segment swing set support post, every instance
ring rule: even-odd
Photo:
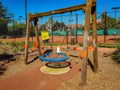
[[[34,26],[35,32],[37,43],[38,47],[37,45],[38,53],[38,58],[41,54],[40,49],[41,49],[40,47],[40,43],[38,31],[38,19],[35,19],[34,22]],[[39,59],[40,59],[40,58],[39,57]]]
[[[82,81],[82,85],[86,85],[87,73],[87,69],[88,55],[88,49],[89,39],[90,25],[90,20],[91,10],[92,4],[92,0],[87,0],[85,12],[86,13],[85,17],[85,21],[84,32],[84,46],[83,47],[85,52],[86,50],[86,55],[84,55],[83,59],[84,61],[83,60],[82,71],[81,77]]]
[[[94,48],[93,53],[93,60],[94,68],[94,72],[97,72],[98,70],[98,55],[97,42],[97,30],[95,29],[97,29],[96,25],[97,27],[96,22],[96,5],[92,7],[92,27],[93,33],[92,38],[93,42],[92,40]],[[95,2],[96,2],[96,0],[92,0]]]
[[[28,64],[27,60],[28,58],[28,47],[29,41],[30,29],[30,21],[31,13],[28,13],[27,25],[26,32],[26,39],[25,43],[26,41],[25,48],[25,64]]]

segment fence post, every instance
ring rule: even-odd
[[[51,17],[52,21],[51,23],[52,29],[51,27],[52,31],[52,44],[53,42],[53,16]]]
[[[38,48],[38,58],[41,54],[40,49],[41,49],[40,46],[40,41],[38,31],[38,19],[35,19],[34,24],[35,31],[36,39],[38,45],[37,50]],[[39,57],[39,59],[40,59],[40,58]]]
[[[13,31],[14,29],[14,18],[13,20]],[[14,37],[13,38],[15,43],[15,37]],[[15,33],[14,35],[15,36]]]
[[[106,43],[106,39],[107,31],[107,25],[106,27],[107,23],[107,19],[106,21],[107,13],[106,11],[104,15],[105,16],[104,25],[105,25],[104,28],[104,43]]]
[[[77,39],[78,40],[77,38],[77,34],[78,24],[78,14],[76,14],[76,44],[78,43]]]

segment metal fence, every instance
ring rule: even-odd
[[[50,36],[51,42],[55,43],[61,41],[70,43],[72,39],[76,43],[82,43],[83,41],[84,27],[85,15],[83,14],[70,14],[70,12],[68,16],[68,14],[63,15],[56,15],[48,16],[40,18],[39,19],[38,25],[39,31],[39,35],[41,35],[41,31],[43,30],[47,30],[48,31]],[[107,12],[97,13],[97,26],[98,42],[101,43],[110,43],[107,41],[114,40],[115,40],[119,38],[120,34],[120,11],[116,11],[118,12]],[[20,16],[18,19],[11,20],[11,21],[8,25],[8,32],[9,30],[8,36],[11,37],[25,37],[26,29],[26,19],[25,19]],[[33,22],[31,22],[31,29],[30,36],[33,37],[35,36],[33,25]],[[92,30],[91,28],[90,33],[92,36]],[[99,40],[99,38],[102,38],[102,40]],[[110,42],[114,42],[116,41],[112,41]],[[90,41],[92,39],[91,37]],[[92,19],[91,22],[92,24]]]

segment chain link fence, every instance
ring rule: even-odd
[[[73,44],[78,43],[83,43],[84,26],[85,16],[84,14],[74,14],[68,13],[70,14],[61,15],[57,15],[47,16],[40,18],[39,18],[38,22],[39,34],[41,37],[41,31],[45,31],[44,30],[49,32],[50,40],[53,43],[66,43],[71,44],[69,43],[73,42]],[[118,41],[120,37],[120,11],[115,11],[117,12],[107,12],[97,13],[97,27],[98,43],[116,43],[117,39]],[[7,28],[8,26],[8,35],[7,33],[6,38],[25,38],[26,30],[26,19],[22,18],[20,15],[18,19],[14,19],[9,22]],[[30,37],[34,37],[35,35],[34,29],[34,25],[32,21],[31,23],[30,33]],[[90,36],[90,43],[92,40],[92,36],[91,38],[92,32],[92,27],[91,25]],[[29,40],[32,40],[33,42],[34,38],[33,38]],[[92,19],[91,22],[92,24]]]

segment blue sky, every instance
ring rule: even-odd
[[[83,4],[87,1],[85,0],[27,0],[27,11],[33,13],[40,12],[44,12],[52,10],[54,10],[67,7],[76,5],[81,4]],[[11,11],[14,15],[15,16],[14,19],[18,19],[20,15],[21,16],[23,17],[21,18],[25,18],[25,11],[24,4],[24,0],[1,0],[0,1],[2,1],[3,5],[7,7],[8,7],[10,13]],[[96,0],[97,2],[97,12],[103,12],[104,10],[105,5],[106,7],[106,11],[110,12],[112,11],[111,8],[114,7],[120,7],[120,1],[118,0]]]

